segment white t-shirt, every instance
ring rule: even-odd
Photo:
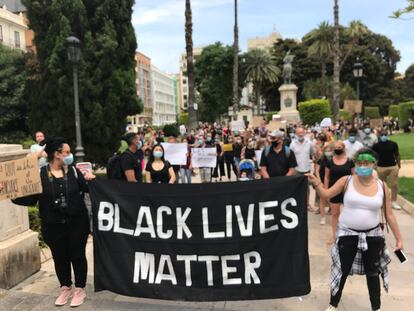
[[[356,152],[364,147],[362,143],[358,141],[356,141],[353,143],[351,143],[348,139],[344,141],[344,142],[346,149],[346,153],[349,159],[352,159],[354,155]]]
[[[312,143],[308,140],[306,139],[301,143],[296,139],[295,138],[290,145],[290,149],[294,152],[296,159],[297,164],[296,171],[303,173],[308,172],[311,170],[311,156],[313,153],[313,147]]]

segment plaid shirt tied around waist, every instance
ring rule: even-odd
[[[358,243],[357,247],[358,249],[349,275],[357,274],[355,275],[364,275],[365,271],[362,256],[362,252],[367,250],[368,246],[366,238],[369,237],[380,237],[384,238],[383,230],[378,226],[367,232],[358,232],[340,225],[339,223],[335,242],[332,248],[331,286],[331,292],[333,296],[338,292],[342,274],[338,243],[340,237],[347,236],[358,236]],[[383,282],[383,286],[386,292],[388,292],[389,286],[389,280],[388,265],[391,261],[390,255],[385,243],[384,244],[384,248],[380,255],[380,264],[379,269]]]

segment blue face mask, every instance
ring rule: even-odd
[[[142,147],[142,141],[140,140],[137,145],[137,149],[141,149]]]
[[[64,164],[69,166],[70,165],[74,162],[74,159],[73,154],[70,154],[63,159]]]
[[[155,156],[153,157],[160,159],[158,158],[162,158],[163,154],[163,152],[161,151],[154,151],[153,155]]]
[[[369,128],[364,128],[364,133],[368,135],[369,134],[371,133],[371,129]]]
[[[361,167],[356,167],[355,171],[357,175],[364,177],[367,177],[372,175],[373,173],[373,169],[372,167],[360,166]]]
[[[381,143],[382,142],[387,142],[388,141],[388,137],[389,136],[384,135],[380,136]]]
[[[349,136],[348,140],[350,141],[348,142],[355,143],[356,139],[356,137],[354,136]]]

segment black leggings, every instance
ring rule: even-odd
[[[381,237],[367,237],[368,249],[367,251],[362,252],[362,256],[366,277],[369,294],[372,310],[379,310],[381,305],[380,296],[381,292],[380,288],[379,269],[379,262],[383,251],[384,243],[384,239]],[[338,247],[341,264],[342,276],[337,294],[334,296],[331,295],[330,304],[335,307],[337,307],[339,303],[346,280],[350,272],[355,257],[357,252],[358,238],[357,236],[345,236],[339,238]]]
[[[89,221],[87,216],[85,215],[72,220],[72,222],[64,224],[52,224],[42,223],[42,234],[45,241],[51,250],[55,266],[56,273],[61,286],[66,286],[70,287],[72,285],[71,272],[71,265],[72,265],[75,277],[75,286],[82,288],[86,287],[87,273],[87,261],[85,253],[87,240],[89,233]]]
[[[226,155],[225,153],[225,160],[227,172],[227,176],[230,180],[231,178],[231,168],[237,177],[238,173],[236,166],[234,162],[234,158],[233,155]]]

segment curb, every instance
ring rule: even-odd
[[[414,217],[414,204],[409,201],[400,195],[399,194],[397,200],[399,205],[401,206],[402,210],[406,212],[406,213],[412,217]]]
[[[401,160],[401,164],[414,164],[414,160],[412,159],[407,159],[405,160]]]

